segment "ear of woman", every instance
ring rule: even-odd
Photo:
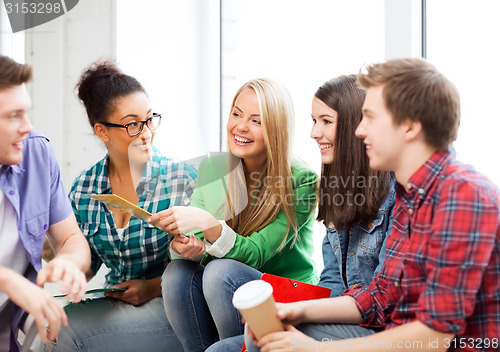
[[[109,142],[109,137],[106,130],[105,126],[99,123],[96,123],[94,126],[94,131],[96,135],[99,139],[105,143]]]

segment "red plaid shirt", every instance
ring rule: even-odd
[[[408,190],[398,184],[392,232],[387,238],[387,252],[381,273],[375,277],[370,286],[349,290],[345,293],[355,298],[359,310],[366,326],[390,328],[417,320],[435,330],[456,335],[455,340],[449,341],[449,351],[499,351],[500,344],[500,191],[489,181],[470,167],[457,162],[450,151],[441,151],[436,153],[412,175],[407,184]]]

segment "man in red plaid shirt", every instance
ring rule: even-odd
[[[358,82],[367,92],[363,108],[363,118],[355,134],[364,140],[372,169],[393,171],[398,182],[392,232],[387,238],[387,252],[381,273],[375,277],[371,285],[347,290],[342,297],[278,305],[278,316],[285,322],[285,331],[267,335],[255,342],[262,351],[376,351],[383,350],[412,351],[500,351],[500,192],[493,183],[470,167],[456,161],[451,145],[456,138],[460,117],[459,95],[453,84],[427,62],[419,59],[394,59],[384,63],[368,66],[367,73],[358,75]],[[229,347],[229,342],[222,341],[209,350],[214,352],[225,343]],[[257,347],[247,340],[248,351]]]

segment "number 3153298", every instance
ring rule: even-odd
[[[453,339],[445,339],[445,348],[462,349],[466,348],[477,349],[485,349],[494,348],[498,349],[499,345],[499,339],[497,338],[489,339],[491,338],[457,338]]]
[[[40,14],[61,13],[63,10],[60,2],[53,2],[55,3],[47,2],[29,2],[31,3],[26,2],[20,3],[18,2],[14,3],[5,1],[6,10],[8,14],[12,13],[23,14]]]

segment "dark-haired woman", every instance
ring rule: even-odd
[[[318,200],[319,202],[317,220],[323,221],[327,231],[323,243],[323,260],[325,265],[318,285],[332,288],[331,297],[339,296],[348,288],[371,283],[373,276],[380,271],[385,254],[385,240],[391,229],[392,221],[392,212],[395,200],[394,180],[390,173],[371,170],[363,141],[355,136],[354,132],[362,117],[361,110],[365,94],[356,84],[354,75],[338,77],[326,82],[316,92],[312,102],[312,115],[313,125],[310,135],[318,144],[321,154],[322,168]]]
[[[83,74],[77,86],[79,98],[85,106],[90,124],[97,136],[106,146],[107,154],[103,159],[80,174],[74,182],[70,192],[70,197],[77,220],[90,245],[92,255],[91,276],[104,264],[111,270],[106,277],[106,287],[127,289],[122,292],[107,292],[105,297],[89,301],[84,304],[71,304],[66,308],[70,325],[61,332],[54,349],[58,351],[181,351],[182,347],[166,317],[161,296],[161,276],[168,261],[168,249],[172,236],[136,218],[88,197],[88,194],[116,194],[152,213],[177,205],[187,205],[195,183],[196,172],[191,166],[163,157],[153,145],[156,130],[162,117],[151,109],[144,88],[135,78],[124,74],[112,63],[102,62],[90,66]]]

